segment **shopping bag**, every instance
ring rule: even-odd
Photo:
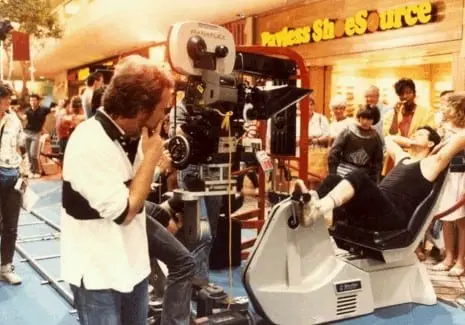
[[[40,198],[38,194],[33,191],[24,180],[24,179],[20,177],[15,185],[15,189],[21,193],[22,197],[21,204],[23,209],[27,210],[26,211],[30,212],[39,199]]]
[[[321,179],[325,178],[328,174],[328,160],[329,148],[316,146],[311,146],[308,150],[308,172],[315,175],[319,176]]]

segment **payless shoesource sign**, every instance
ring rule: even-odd
[[[315,20],[311,25],[297,28],[284,27],[281,31],[275,33],[265,32],[261,33],[261,46],[277,46],[281,47],[294,46],[313,42],[317,42],[339,38],[348,37],[381,31],[385,31],[429,23],[433,21],[433,13],[434,9],[431,2],[424,2],[419,4],[401,6],[383,11],[374,11],[362,10],[356,13],[353,17],[349,17],[345,19],[332,20],[328,18],[320,19]]]

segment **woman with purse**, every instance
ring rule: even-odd
[[[330,138],[330,129],[327,117],[315,111],[316,107],[316,103],[314,98],[310,95],[309,102],[309,111],[308,134],[308,172],[323,178],[328,174],[327,166],[327,162],[329,147],[328,149]],[[297,134],[296,141],[297,150],[296,151],[297,156],[301,156],[298,149],[300,141],[300,117],[297,118],[296,133]]]
[[[23,136],[21,123],[15,112],[10,111],[10,100],[12,93],[11,89],[7,85],[0,83],[0,198],[1,228],[0,255],[1,262],[0,273],[0,279],[5,280],[11,284],[17,285],[21,283],[21,278],[14,272],[14,268],[12,264],[17,234],[18,221],[21,203],[21,192],[17,189],[17,184],[21,184],[19,169],[21,159],[20,150],[19,151]]]

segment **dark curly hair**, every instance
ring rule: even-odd
[[[406,88],[410,88],[413,92],[415,95],[416,93],[416,88],[415,84],[413,80],[409,78],[403,78],[399,80],[394,84],[394,88],[397,95],[400,96],[404,93]]]
[[[112,117],[133,118],[140,112],[148,113],[150,114],[154,111],[156,106],[160,102],[164,89],[174,88],[174,82],[165,73],[161,71],[152,63],[148,59],[135,55],[124,58],[117,66],[110,82],[105,91],[103,99],[103,105],[106,112]]]
[[[13,94],[13,92],[10,86],[7,84],[0,82],[0,98],[4,98],[11,97]]]
[[[365,105],[367,106],[364,106],[357,112],[356,117],[357,119],[361,118],[365,118],[373,121],[373,125],[375,125],[379,122],[380,118],[381,118],[379,109],[377,107],[373,108],[369,107],[369,105]]]

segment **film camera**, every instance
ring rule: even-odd
[[[249,162],[254,159],[249,154],[252,149],[241,146],[237,141],[244,133],[244,123],[249,120],[266,120],[294,105],[306,95],[310,93],[310,90],[302,89],[288,83],[270,87],[251,84],[251,78],[245,80],[244,75],[250,75],[262,80],[267,79],[286,79],[298,73],[294,62],[258,54],[236,52],[236,48],[233,35],[224,27],[198,22],[185,22],[174,25],[170,31],[168,41],[168,55],[171,66],[176,72],[187,77],[184,100],[180,105],[188,112],[189,118],[184,124],[178,126],[182,131],[182,135],[177,135],[169,141],[168,147],[175,167],[182,169],[191,163],[205,167],[202,175],[205,180],[206,186],[218,191],[228,186],[224,171],[221,167],[229,167],[230,153],[233,153],[232,166],[236,170],[240,167],[240,162],[245,160]],[[212,168],[217,171],[209,184],[209,176]],[[223,128],[226,124],[230,129]]]
[[[188,190],[177,189],[173,191],[173,196],[183,202],[185,243],[196,244],[208,231],[208,225],[201,221],[201,216],[205,216],[205,208],[202,199],[207,196],[220,196],[233,198],[236,191],[236,180],[230,173],[239,170],[245,161],[249,165],[257,165],[256,153],[261,150],[261,143],[252,142],[248,147],[238,141],[244,133],[244,123],[250,120],[266,120],[277,115],[287,113],[289,106],[294,108],[292,123],[278,123],[282,131],[286,124],[294,127],[294,138],[278,139],[282,147],[295,149],[295,117],[296,103],[310,93],[310,90],[296,87],[295,83],[297,68],[294,61],[268,56],[258,53],[236,51],[233,35],[224,27],[193,21],[189,21],[173,25],[168,36],[168,58],[172,69],[186,78],[185,94],[182,103],[178,103],[175,112],[182,108],[188,117],[176,126],[176,115],[173,122],[178,134],[171,138],[167,146],[171,156],[173,165],[178,169],[183,169],[190,164],[198,166],[198,170],[186,186]],[[274,86],[266,87],[255,80],[267,80],[278,81]]]

